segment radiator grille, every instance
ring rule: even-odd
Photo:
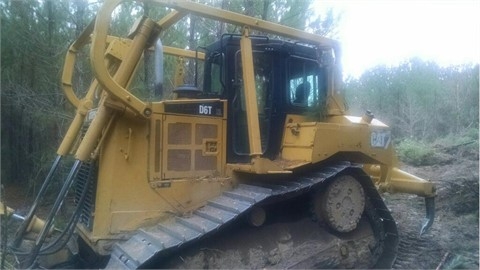
[[[188,123],[169,123],[168,126],[168,144],[173,145],[187,145],[191,144],[191,137],[192,127],[191,129],[192,124]]]
[[[165,159],[161,161],[163,166],[162,179],[176,179],[188,177],[198,177],[207,176],[221,171],[222,137],[222,119],[198,118],[175,116],[167,116],[164,121],[166,129],[166,137],[163,138],[164,146],[161,150],[156,148],[156,151],[161,152]]]
[[[200,145],[203,143],[203,139],[211,138],[212,139],[216,139],[218,136],[218,132],[217,125],[211,124],[196,124],[195,135],[195,143],[196,145]]]
[[[196,150],[195,153],[195,170],[214,170],[216,169],[217,161],[217,157],[215,156],[204,156],[202,152],[202,150]]]
[[[190,170],[191,162],[191,154],[190,150],[180,149],[169,149],[168,152],[167,165],[167,169],[171,171],[188,171]]]

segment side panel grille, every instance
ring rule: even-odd
[[[78,172],[75,187],[75,206],[79,203],[81,196],[82,191],[86,184],[88,184],[88,188],[84,204],[79,206],[82,208],[80,217],[79,222],[85,225],[87,229],[92,230],[93,222],[93,214],[95,207],[96,184],[97,180],[97,163],[94,161],[89,161],[82,164]]]
[[[162,164],[163,168],[162,179],[167,180],[191,177],[200,177],[215,174],[221,171],[221,166],[223,149],[222,144],[223,120],[210,117],[187,117],[171,115],[164,116],[165,131],[166,135],[163,139],[164,148],[161,148],[163,159]],[[160,151],[159,148],[155,148],[155,151]]]

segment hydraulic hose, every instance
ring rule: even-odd
[[[26,265],[33,266],[48,233],[48,232],[53,224],[54,219],[63,203],[68,192],[74,181],[76,175],[82,163],[80,160],[76,160],[60,192],[59,193],[46,221],[45,225],[42,230],[39,234],[37,238],[34,246],[31,253],[31,256],[29,257]]]
[[[19,247],[22,241],[24,235],[28,227],[32,220],[40,201],[41,201],[44,196],[47,189],[60,162],[62,157],[61,155],[57,155],[50,170],[45,179],[28,213],[25,217],[23,222],[17,231],[12,245],[15,248]]]

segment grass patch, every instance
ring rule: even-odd
[[[422,142],[409,139],[405,139],[398,144],[397,148],[397,152],[400,160],[406,163],[411,165],[418,166],[430,165],[435,164],[434,151],[432,147]]]
[[[422,166],[438,164],[443,164],[451,162],[456,157],[460,157],[478,161],[479,155],[479,134],[478,129],[472,128],[456,134],[451,134],[442,138],[438,138],[432,142],[428,142],[411,139],[405,139],[398,142],[396,148],[399,159],[403,162],[415,166]]]
[[[444,153],[473,160],[478,160],[479,156],[479,136],[478,129],[472,128],[464,131],[458,134],[451,134],[443,138],[438,139],[433,142],[434,147],[440,151]]]

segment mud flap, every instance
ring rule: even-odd
[[[425,197],[426,215],[426,220],[422,227],[420,232],[420,236],[427,232],[432,225],[434,221],[435,213],[435,197]]]

